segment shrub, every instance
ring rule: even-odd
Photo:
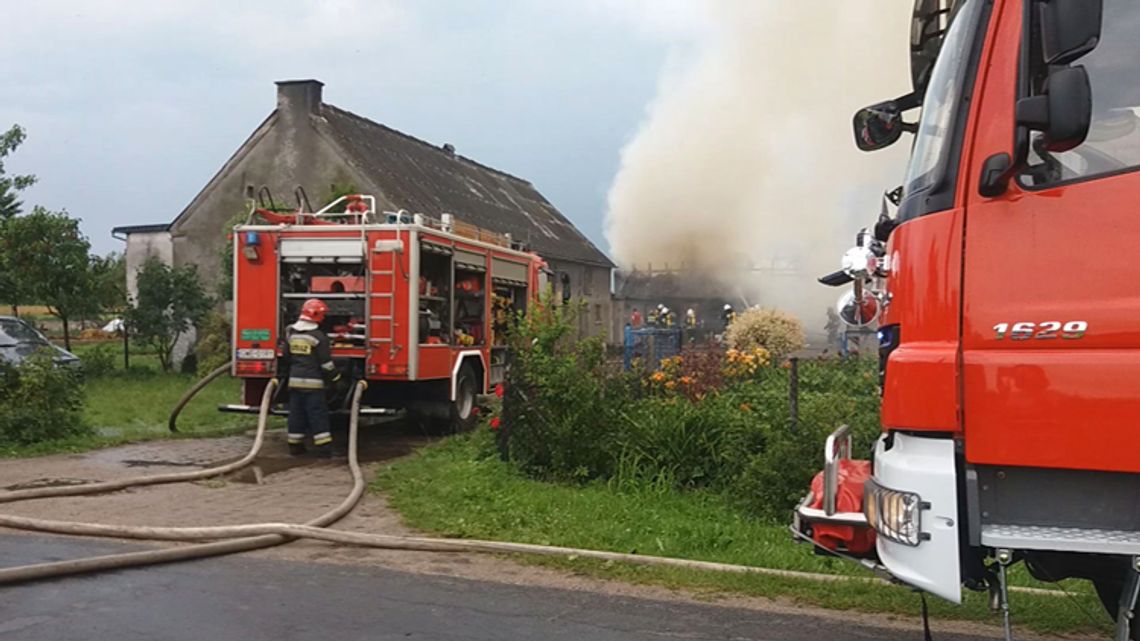
[[[198,330],[198,338],[195,350],[199,374],[205,375],[232,359],[231,336],[231,324],[229,318],[223,314],[215,311],[207,314],[199,325]]]
[[[518,320],[510,332],[515,357],[510,369],[503,407],[504,436],[509,458],[529,474],[542,478],[581,481],[611,476],[614,468],[615,426],[619,421],[618,410],[628,397],[629,387],[604,371],[604,345],[600,339],[573,341],[574,309],[567,306],[554,308],[548,299],[537,304],[531,314]]]
[[[824,443],[828,435],[843,423],[852,427],[854,457],[865,457],[879,432],[879,401],[874,363],[858,360],[802,361],[799,368],[800,380],[799,419],[794,432],[791,428],[787,401],[787,369],[771,369],[768,385],[735,390],[737,397],[763,416],[763,420],[771,426],[764,448],[754,453],[743,466],[743,473],[731,491],[732,497],[754,514],[775,519],[786,519],[790,510],[805,494],[811,480],[822,468]]]
[[[741,352],[750,353],[759,348],[766,350],[774,362],[780,362],[797,350],[802,349],[805,343],[805,336],[802,323],[792,315],[775,309],[751,308],[738,314],[726,332],[725,338],[729,346]]]
[[[23,445],[82,434],[88,431],[82,420],[83,393],[80,371],[76,368],[57,366],[49,354],[41,353],[30,356],[17,366],[0,363],[0,444]]]
[[[115,366],[118,355],[116,345],[112,343],[99,343],[88,350],[81,356],[83,374],[89,377],[96,378],[107,376],[115,370]]]
[[[747,350],[691,350],[662,361],[656,370],[638,375],[623,374],[607,367],[600,341],[573,342],[574,313],[545,305],[512,328],[514,354],[498,429],[500,449],[525,473],[537,478],[578,482],[602,479],[618,489],[702,490],[719,492],[758,516],[784,521],[822,465],[823,440],[841,423],[853,427],[856,453],[864,452],[878,432],[878,396],[874,362],[862,360],[804,361],[799,365],[800,413],[796,429],[791,428],[789,409],[789,368],[771,366],[767,348],[756,345]]]

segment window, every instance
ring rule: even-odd
[[[953,201],[931,202],[929,197],[933,192],[942,191],[953,197],[953,189],[943,189],[957,173],[954,154],[961,136],[960,120],[964,117],[964,96],[972,82],[975,54],[981,41],[981,22],[985,3],[981,0],[968,0],[961,3],[942,44],[923,98],[921,117],[904,183],[904,200],[900,207],[899,223],[920,215],[949,208]]]
[[[1140,169],[1140,65],[1136,60],[1137,44],[1140,40],[1140,4],[1132,0],[1104,0],[1101,39],[1095,49],[1073,63],[1084,66],[1088,72],[1092,91],[1092,122],[1086,141],[1072,150],[1052,154],[1040,148],[1041,134],[1036,132],[1032,135],[1028,158],[1029,166],[1022,175],[1022,183],[1027,186],[1045,186],[1128,170]],[[1034,81],[1040,83],[1045,72],[1038,69]]]

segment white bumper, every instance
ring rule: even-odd
[[[894,433],[892,448],[886,449],[887,436],[881,437],[876,444],[873,471],[874,481],[884,488],[918,494],[923,504],[921,515],[922,540],[915,546],[894,542],[881,535],[877,537],[877,550],[881,562],[893,576],[908,584],[955,603],[961,602],[957,493],[954,440],[946,438],[927,438]]]

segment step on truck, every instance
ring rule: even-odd
[[[825,468],[796,513],[796,528],[823,549],[866,557],[903,583],[958,603],[962,587],[989,591],[1007,614],[1006,570],[1019,561],[1039,580],[1079,578],[1091,581],[1117,626],[1117,638],[1139,638],[1132,619],[1140,589],[1140,170],[1140,2],[1125,0],[917,0],[911,32],[912,93],[858,111],[853,120],[857,147],[876,150],[913,133],[912,151],[893,217],[884,217],[843,257],[842,270],[821,279],[826,285],[855,285],[839,305],[845,321],[858,325],[879,322],[882,432],[867,460],[851,459],[849,436],[841,428],[826,443]]]
[[[504,379],[507,362],[506,333],[511,317],[526,310],[549,280],[545,262],[508,236],[463,223],[447,213],[438,218],[405,212],[376,212],[374,196],[352,195],[340,198],[317,212],[283,212],[253,207],[248,221],[233,228],[233,374],[242,381],[242,403],[221,407],[226,411],[255,412],[268,381],[283,370],[283,338],[286,326],[296,320],[305,299],[321,299],[329,308],[321,329],[330,337],[332,357],[342,374],[342,389],[350,389],[358,379],[369,382],[361,414],[390,414],[403,410],[429,428],[469,428],[476,420],[476,399]],[[347,394],[330,394],[333,413],[346,413]],[[283,405],[288,392],[284,385],[278,405]]]

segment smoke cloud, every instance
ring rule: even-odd
[[[606,233],[616,260],[624,267],[680,267],[717,280],[754,303],[791,310],[813,327],[839,293],[816,283],[815,278],[837,268],[841,252],[851,245],[858,228],[874,223],[882,191],[901,183],[909,137],[891,149],[868,155],[855,149],[850,119],[857,108],[906,93],[910,87],[907,56],[910,0],[874,2],[789,2],[785,0],[692,0],[692,9],[699,17],[662,75],[657,93],[637,134],[622,151],[621,167],[609,191]],[[794,276],[748,270],[748,265],[767,266],[774,261],[794,268]]]

